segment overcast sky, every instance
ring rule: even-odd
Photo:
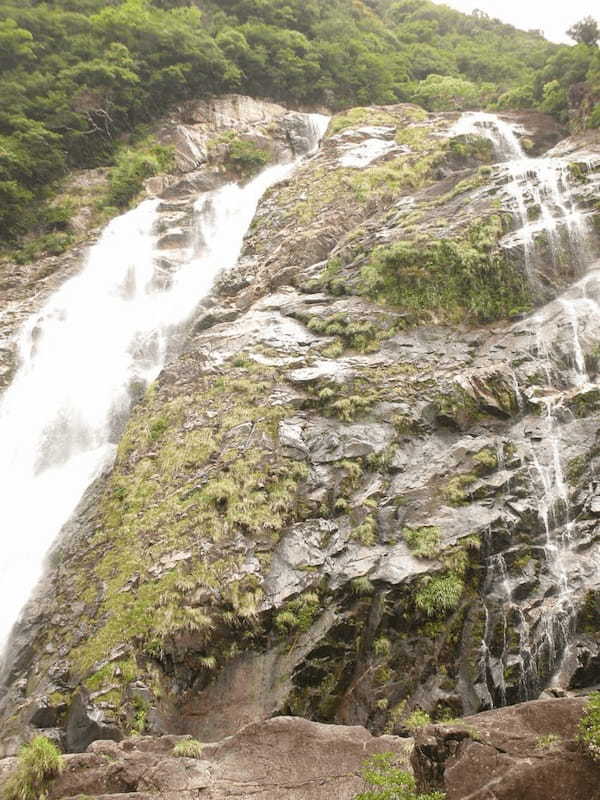
[[[522,29],[541,29],[546,37],[552,41],[572,43],[565,34],[566,30],[575,22],[588,15],[594,16],[599,20],[598,0],[444,0],[444,4],[465,12],[470,13],[477,7],[492,16]]]

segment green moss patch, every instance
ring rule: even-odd
[[[510,260],[497,246],[503,231],[502,217],[494,215],[471,227],[461,240],[431,239],[404,241],[375,249],[362,271],[362,288],[366,294],[381,303],[394,305],[422,316],[434,314],[437,318],[453,322],[470,319],[481,323],[517,314],[530,308],[531,299],[527,282],[518,265]]]
[[[427,526],[419,528],[403,528],[402,535],[413,555],[420,558],[434,558],[440,553],[441,539],[441,532],[439,528],[435,526]]]

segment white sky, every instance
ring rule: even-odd
[[[486,12],[491,16],[525,30],[530,29],[540,29],[548,39],[557,42],[572,43],[564,33],[574,23],[586,16],[590,15],[600,20],[600,13],[597,0],[443,0],[443,4],[464,12],[470,13],[476,8]]]

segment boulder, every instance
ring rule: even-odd
[[[585,698],[561,698],[533,701],[464,718],[456,724],[430,725],[422,729],[416,736],[412,762],[420,789],[424,791],[439,789],[446,792],[447,800],[559,800],[598,800],[600,796],[599,766],[583,755],[577,743],[577,727],[585,706]]]
[[[96,742],[83,754],[65,756],[65,770],[52,784],[47,800],[56,800],[84,795],[101,800],[124,797],[142,800],[193,800],[200,795],[207,800],[223,800],[234,797],[242,800],[351,800],[364,786],[360,773],[365,760],[376,753],[393,752],[401,767],[408,768],[409,740],[388,736],[375,738],[363,728],[319,724],[298,718],[280,717],[262,723],[249,725],[234,736],[212,745],[204,745],[199,759],[175,757],[172,750],[182,737],[139,737],[119,742]],[[14,759],[0,760],[0,782],[8,776],[15,763]]]

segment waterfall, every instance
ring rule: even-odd
[[[113,461],[120,429],[129,412],[133,397],[162,371],[174,334],[189,320],[201,299],[208,293],[217,273],[235,266],[258,203],[267,189],[292,174],[299,160],[267,168],[246,185],[229,184],[198,197],[194,211],[195,243],[168,281],[160,280],[156,227],[160,207],[159,200],[148,200],[111,222],[91,250],[80,273],[66,282],[24,326],[20,333],[18,347],[20,366],[12,383],[0,399],[0,482],[3,492],[2,513],[4,534],[0,554],[0,646],[41,575],[45,555],[87,488]],[[326,116],[305,115],[307,147],[313,153],[329,122]]]
[[[522,249],[526,271],[534,292],[542,289],[539,275],[540,269],[581,279],[555,302],[531,316],[526,324],[535,334],[536,343],[533,354],[545,379],[545,385],[534,390],[516,383],[516,392],[522,412],[524,395],[541,410],[541,435],[538,441],[527,439],[524,443],[532,493],[536,499],[547,575],[553,586],[552,595],[542,598],[538,618],[527,620],[513,596],[504,558],[490,548],[485,589],[504,610],[497,622],[506,628],[509,619],[515,634],[519,636],[521,697],[512,699],[529,699],[538,695],[547,678],[557,672],[567,651],[575,617],[575,603],[568,577],[575,532],[560,435],[561,425],[573,416],[563,405],[564,397],[590,388],[581,333],[590,315],[600,322],[600,305],[588,294],[591,281],[598,284],[598,272],[589,270],[593,262],[592,230],[586,211],[578,206],[573,189],[577,181],[566,158],[555,157],[528,158],[518,139],[523,130],[491,114],[478,112],[464,114],[451,130],[452,135],[477,134],[491,139],[499,159],[496,169],[504,182],[502,188],[504,203],[513,216],[515,229],[502,243],[505,247]],[[494,675],[497,696],[488,698],[491,705],[507,703],[502,666],[509,669],[515,664],[506,662],[506,646],[500,663],[490,656],[491,610],[486,606],[486,630],[481,652],[480,671],[482,675]],[[569,367],[557,363],[553,348],[559,329],[567,332]]]
[[[522,246],[528,277],[534,288],[540,289],[535,260],[545,261],[548,254],[554,267],[558,269],[567,265],[578,270],[580,276],[593,259],[589,242],[591,230],[588,215],[575,203],[572,190],[574,181],[569,160],[556,156],[533,158],[527,156],[517,134],[525,132],[517,125],[513,125],[492,114],[481,112],[471,112],[463,115],[450,131],[452,135],[476,134],[490,139],[501,161],[505,182],[503,192],[506,205],[515,218],[517,229],[505,239],[504,245]]]

